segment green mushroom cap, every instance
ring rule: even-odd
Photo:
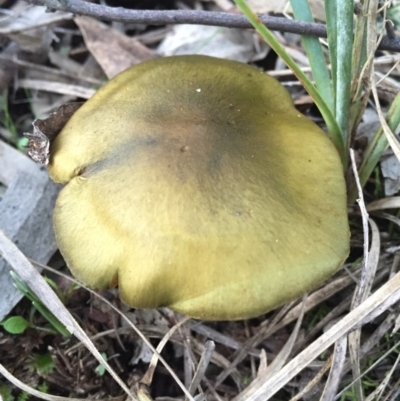
[[[74,114],[52,145],[49,172],[56,182],[67,184],[59,195],[54,213],[54,227],[60,250],[73,274],[90,287],[104,289],[118,283],[123,302],[138,309],[167,306],[192,317],[211,320],[243,319],[260,315],[293,299],[312,289],[330,276],[341,266],[349,251],[349,231],[347,218],[345,185],[342,166],[337,151],[322,130],[296,110],[288,93],[277,81],[258,70],[245,64],[203,56],[178,56],[145,62],[120,74],[104,86]]]

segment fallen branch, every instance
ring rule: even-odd
[[[59,10],[73,13],[73,14],[93,17],[101,20],[154,25],[185,24],[193,24],[217,26],[232,28],[250,29],[252,27],[244,15],[224,12],[215,12],[199,10],[132,10],[119,7],[111,7],[78,0],[24,0],[33,5],[45,6],[51,11]],[[275,17],[267,15],[261,15],[260,19],[270,30],[314,36],[326,38],[327,33],[325,25],[320,23],[314,23],[292,20],[282,17]],[[378,48],[381,50],[387,50],[396,52],[400,52],[400,39],[390,34],[383,38]]]

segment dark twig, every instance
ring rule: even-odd
[[[102,20],[123,22],[126,23],[139,23],[153,25],[184,24],[195,24],[228,27],[229,28],[253,28],[244,15],[222,12],[214,12],[198,10],[131,10],[118,7],[112,7],[100,5],[79,0],[24,0],[33,5],[45,6],[50,10],[58,10],[67,11],[77,15],[90,16]],[[276,17],[265,15],[259,16],[263,23],[271,30],[321,37],[326,37],[327,34],[325,25],[320,23],[312,23],[292,20],[282,17]],[[400,38],[385,36],[382,40],[379,46],[379,50],[388,50],[396,52],[400,52]]]

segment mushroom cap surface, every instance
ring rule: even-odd
[[[60,193],[54,213],[54,227],[60,250],[73,274],[92,288],[105,289],[118,282],[122,302],[137,308],[167,306],[192,317],[211,320],[229,320],[255,317],[298,297],[317,286],[337,270],[348,256],[349,242],[345,184],[341,162],[337,151],[322,130],[296,110],[289,95],[280,83],[257,69],[241,63],[203,56],[176,56],[142,63],[118,75],[103,87],[73,115],[52,145],[49,172],[56,182],[67,184]]]

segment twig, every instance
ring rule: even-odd
[[[24,0],[33,5],[45,6],[51,11],[60,10],[79,15],[89,16],[103,20],[127,23],[132,23],[156,25],[181,24],[196,24],[227,27],[230,28],[252,28],[252,26],[248,21],[244,15],[225,12],[215,12],[200,10],[133,10],[120,7],[112,7],[100,5],[79,0]],[[326,37],[326,28],[324,24],[290,20],[286,18],[263,15],[259,17],[269,29],[314,36]]]
[[[58,10],[70,12],[77,15],[89,16],[102,20],[154,25],[183,24],[196,24],[247,29],[252,27],[244,15],[224,12],[214,12],[199,10],[134,10],[105,6],[79,0],[24,0],[32,5],[45,6],[50,10]],[[282,17],[275,17],[267,15],[261,15],[259,19],[271,30],[321,37],[326,38],[327,33],[325,25],[320,23],[314,23],[292,20]],[[381,50],[386,50],[400,52],[400,38],[385,36],[378,47]]]

